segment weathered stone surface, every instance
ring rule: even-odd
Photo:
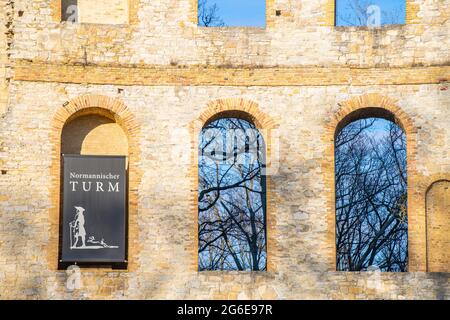
[[[439,189],[429,192],[429,207],[425,206],[427,191],[433,182],[450,179],[450,98],[448,89],[450,45],[448,1],[408,1],[407,26],[385,26],[379,29],[332,27],[333,0],[311,1],[268,0],[267,29],[241,28],[207,29],[196,26],[195,0],[129,1],[127,24],[123,15],[109,24],[82,24],[60,23],[57,0],[13,1],[0,0],[0,260],[0,298],[99,299],[171,298],[196,299],[450,299],[448,254],[434,251],[441,273],[427,272],[427,227],[443,249],[449,221],[438,195],[448,196]],[[334,182],[333,143],[335,127],[352,111],[375,106],[393,112],[406,131],[408,138],[408,195],[410,272],[402,274],[388,273],[347,273],[334,271]],[[197,272],[197,163],[196,148],[201,127],[211,117],[223,110],[239,110],[250,114],[265,136],[272,173],[268,180],[268,271],[263,273]],[[76,132],[92,127],[83,144],[87,153],[111,152],[129,155],[130,193],[129,270],[81,269],[81,288],[71,292],[66,288],[68,277],[65,270],[57,270],[58,245],[59,189],[61,140],[64,125]],[[84,124],[81,115],[93,117]]]

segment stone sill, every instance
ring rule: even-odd
[[[128,28],[132,25],[128,23],[126,24],[116,24],[96,23],[76,22],[61,21],[61,22],[57,23],[62,26],[73,26],[79,28],[86,26],[87,27],[110,28]]]
[[[408,24],[390,24],[388,25],[383,25],[379,27],[358,26],[335,26],[335,30],[341,32],[364,31],[372,31],[377,32],[381,31],[396,30],[402,29],[408,26]]]

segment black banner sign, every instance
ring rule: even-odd
[[[95,156],[63,155],[64,180],[63,187],[62,238],[61,262],[121,263],[126,262],[126,169],[126,157]]]

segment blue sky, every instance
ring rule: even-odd
[[[382,118],[375,118],[376,120],[374,124],[368,129],[367,128],[367,132],[371,134],[371,137],[375,139],[377,141],[379,141],[389,136],[389,127],[391,123],[391,121],[386,120]],[[368,120],[372,120],[374,118],[368,118]]]
[[[406,0],[362,0],[358,2],[370,5],[376,5],[380,7],[381,11],[381,23],[384,24],[394,23],[395,24],[405,24],[405,12]],[[336,19],[337,25],[344,26],[350,25],[349,20],[352,21],[354,13],[350,9],[349,4],[355,0],[336,0]]]
[[[216,3],[219,8],[218,14],[223,20],[227,26],[249,26],[264,27],[266,22],[266,0],[210,0],[209,3],[211,4]]]
[[[210,5],[215,3],[219,8],[218,14],[224,21],[226,26],[249,26],[264,27],[266,22],[266,0],[209,0]],[[371,4],[378,5],[382,11],[382,25],[392,21],[393,20],[388,18],[389,12],[393,12],[395,8],[400,13],[395,15],[394,23],[398,23],[403,24],[405,20],[405,0],[361,0],[361,2]],[[337,0],[337,25],[349,25],[350,23],[343,21],[342,17],[346,16],[346,20],[352,19],[352,12],[349,10],[348,3],[354,0]]]

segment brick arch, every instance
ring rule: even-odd
[[[450,181],[450,173],[440,172],[427,176],[422,176],[419,187],[421,191],[419,192],[422,196],[422,201],[424,204],[426,200],[426,196],[435,184],[441,182]]]
[[[408,265],[409,271],[426,271],[426,251],[425,216],[418,195],[420,188],[420,177],[416,169],[415,160],[417,152],[417,128],[411,118],[402,110],[394,99],[375,93],[369,93],[338,103],[338,109],[327,122],[322,140],[327,147],[324,154],[324,160],[321,165],[325,180],[325,191],[328,195],[326,207],[328,229],[327,246],[330,250],[329,259],[330,270],[334,271],[336,262],[335,234],[335,147],[335,135],[344,125],[356,120],[371,117],[381,117],[392,121],[399,125],[405,132],[407,141],[407,160],[408,184],[407,188],[408,204],[408,250],[409,260]]]
[[[344,126],[349,123],[356,120],[372,116],[373,117],[380,117],[394,122],[400,126],[404,130],[407,135],[418,132],[414,128],[414,124],[408,115],[398,106],[396,101],[388,97],[375,93],[354,97],[346,101],[341,102],[337,105],[340,107],[331,120],[327,129],[334,131],[344,124]]]
[[[137,192],[142,173],[138,166],[141,152],[139,148],[140,126],[132,113],[122,101],[110,97],[93,94],[89,94],[76,97],[57,109],[51,123],[50,140],[52,144],[52,157],[51,172],[52,184],[51,197],[52,207],[50,211],[50,231],[48,261],[49,266],[52,271],[58,268],[60,207],[61,147],[62,132],[66,124],[75,119],[82,116],[93,115],[98,115],[106,117],[114,121],[121,126],[128,140],[128,229],[128,270],[135,270],[137,267],[137,255],[140,249],[138,242],[137,205]]]
[[[274,214],[272,214],[271,197],[272,194],[270,173],[277,170],[279,165],[277,135],[278,122],[273,118],[261,110],[259,106],[256,102],[242,98],[226,98],[211,101],[207,104],[205,110],[201,113],[197,119],[190,123],[191,151],[191,169],[189,173],[192,187],[191,191],[192,221],[193,221],[192,238],[197,239],[198,235],[198,155],[199,135],[202,129],[208,122],[218,119],[221,115],[226,116],[236,116],[252,122],[260,132],[264,139],[266,150],[266,161],[268,174],[266,180],[266,200],[267,214],[266,218],[267,234],[267,271],[276,271],[276,266],[273,257],[276,252],[277,240],[280,236],[276,234]],[[192,247],[192,271],[197,271],[198,267],[198,241]]]
[[[260,129],[272,129],[277,127],[275,120],[265,113],[260,110],[259,106],[256,102],[242,98],[228,98],[222,99],[214,100],[208,103],[205,111],[200,115],[198,119],[202,124],[202,126],[219,114],[225,112],[229,112],[244,113],[248,115],[253,123]]]

